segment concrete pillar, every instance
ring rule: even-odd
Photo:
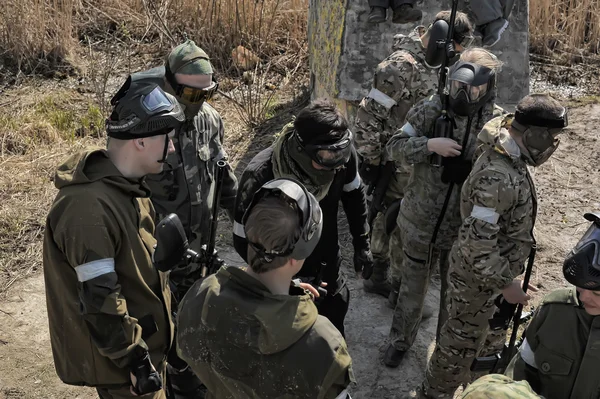
[[[368,23],[367,19],[369,11],[368,0],[310,0],[308,29],[309,39],[309,55],[313,98],[327,97],[336,101],[341,108],[350,116],[358,103],[370,90],[374,70],[377,64],[390,54],[394,35],[398,33],[408,33],[417,25],[407,24],[401,25],[391,23],[391,14],[386,22],[378,25]],[[510,109],[521,98],[529,93],[528,15],[529,17],[528,0],[515,0],[508,29],[492,50],[505,64],[498,78],[498,103]],[[429,24],[440,10],[450,8],[451,0],[423,0],[416,5],[423,11],[423,24]],[[468,1],[462,0],[458,9],[469,11]]]

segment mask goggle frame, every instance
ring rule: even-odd
[[[348,162],[351,155],[352,133],[348,128],[342,137],[337,141],[332,143],[318,143],[304,144],[298,133],[295,134],[298,141],[301,146],[306,152],[312,160],[324,168],[330,170],[336,169],[342,166]]]
[[[192,104],[196,104],[201,103],[210,99],[218,89],[218,82],[213,79],[210,86],[206,88],[199,88],[186,85],[182,84],[178,84],[175,89],[176,96],[183,100]]]

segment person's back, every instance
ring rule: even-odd
[[[345,390],[352,381],[351,360],[343,337],[330,321],[319,315],[310,295],[300,288],[290,286],[292,277],[296,275],[320,239],[322,228],[322,214],[317,201],[303,186],[290,179],[276,179],[264,185],[255,195],[243,218],[245,234],[248,240],[248,268],[223,267],[217,273],[194,285],[183,299],[178,314],[178,353],[192,368],[208,388],[209,397],[222,398],[346,398]]]

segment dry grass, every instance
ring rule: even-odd
[[[588,61],[590,55],[597,55],[600,50],[600,0],[530,0],[530,43],[532,51],[545,55],[551,55],[569,64]]]

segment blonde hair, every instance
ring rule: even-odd
[[[471,48],[467,48],[460,56],[460,61],[468,62],[486,67],[490,69],[497,74],[501,69],[503,64],[494,54],[483,48],[477,47],[473,47]]]

